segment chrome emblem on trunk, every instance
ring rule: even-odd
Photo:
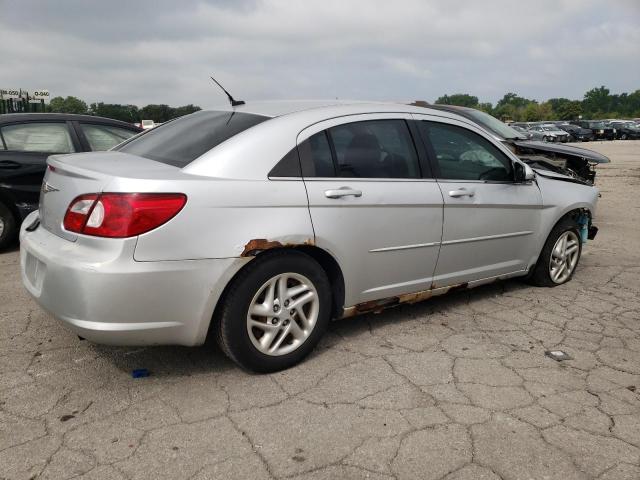
[[[52,192],[58,191],[60,190],[56,188],[44,181],[41,189],[42,193],[44,194]]]

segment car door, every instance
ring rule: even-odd
[[[442,242],[434,279],[434,288],[490,279],[525,271],[537,255],[535,238],[540,225],[541,194],[535,182],[515,183],[514,178],[513,160],[502,146],[492,142],[489,136],[476,127],[454,120],[431,120],[424,117],[419,121],[419,130],[432,160],[432,167],[444,199],[444,209]]]
[[[412,133],[408,121],[411,115],[397,114],[379,114],[342,117],[319,123],[302,131],[298,138],[298,148],[309,201],[309,208],[317,245],[333,254],[342,268],[345,282],[345,306],[430,289],[437,259],[442,227],[442,196],[437,185],[428,172],[423,146],[414,142],[417,132]]]
[[[80,149],[75,133],[69,127],[68,122],[62,121],[37,121],[6,124],[0,124],[0,142],[2,146],[0,150],[0,195],[17,206],[21,214],[25,214],[37,207],[40,189],[46,166],[46,160],[49,155],[57,153],[72,153]]]

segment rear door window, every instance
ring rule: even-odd
[[[226,140],[268,119],[268,117],[240,112],[218,111],[200,111],[166,123],[161,126],[146,131],[143,135],[136,137],[116,148],[116,150],[136,155],[163,163],[183,168],[197,158]]]
[[[105,151],[110,149],[137,134],[136,131],[108,125],[80,123],[80,127],[90,147],[91,151]]]
[[[67,124],[62,122],[52,122],[50,123],[40,122],[7,125],[0,128],[0,133],[7,150],[30,152],[57,153],[74,153],[75,149]]]
[[[375,120],[349,123],[333,127],[328,130],[329,138],[333,144],[335,156],[336,177],[385,178],[420,178],[420,171],[417,153],[408,127],[405,120],[391,120]]]

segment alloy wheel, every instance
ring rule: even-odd
[[[3,234],[5,229],[5,222],[3,218],[1,216],[0,218],[0,236],[1,238]]]
[[[297,273],[283,273],[273,277],[262,285],[251,301],[246,319],[249,338],[256,349],[265,355],[276,356],[288,354],[300,347],[307,340],[314,328],[318,319],[320,304],[318,293],[312,282],[304,276]]]
[[[574,231],[568,230],[563,233],[557,240],[551,253],[549,268],[550,279],[557,284],[564,283],[572,274],[577,264],[579,255],[580,240]]]

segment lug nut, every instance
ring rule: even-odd
[[[291,317],[292,316],[295,314],[295,310],[291,310],[290,313]]]
[[[275,325],[276,323],[277,325],[278,320],[277,318],[272,318],[271,323]]]
[[[284,305],[286,308],[289,304],[289,300],[285,300]]]
[[[273,307],[273,311],[276,312],[278,312],[280,308],[279,305],[274,305]]]
[[[289,324],[289,320],[288,319],[283,321],[283,325],[285,326]]]

